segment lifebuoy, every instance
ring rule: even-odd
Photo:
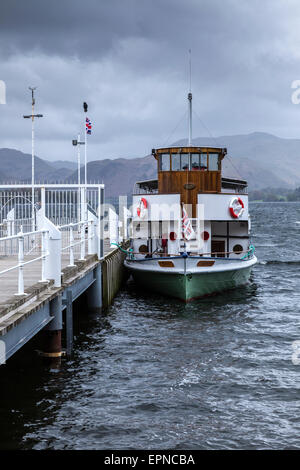
[[[146,199],[145,198],[141,198],[138,205],[137,210],[137,214],[139,218],[144,218],[146,216],[147,212],[148,204]]]
[[[210,235],[208,231],[203,231],[201,235],[202,239],[205,241],[207,241],[209,239]]]
[[[242,215],[244,211],[244,204],[241,198],[239,197],[234,197],[231,201],[229,205],[229,207],[230,215],[234,218],[240,218]]]

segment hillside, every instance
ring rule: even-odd
[[[223,163],[223,176],[245,178],[248,182],[250,191],[262,189],[268,187],[276,188],[281,187],[294,188],[300,185],[300,139],[282,139],[269,134],[256,132],[248,135],[224,136],[216,139],[208,138],[194,138],[193,145],[204,145],[227,147],[228,153]],[[142,158],[127,159],[101,160],[90,162],[88,166],[88,175],[91,181],[98,181],[106,183],[106,196],[117,196],[121,194],[130,194],[135,181],[154,178],[156,174],[156,163],[154,158],[150,155]],[[185,139],[172,144],[178,146],[187,144]],[[68,180],[76,181],[76,172]]]
[[[228,154],[224,160],[223,167],[224,176],[241,177],[248,180],[250,191],[259,190],[267,187],[274,188],[288,188],[293,189],[300,185],[300,139],[283,139],[269,134],[256,132],[248,135],[222,136],[215,139],[202,137],[193,139],[193,145],[206,145],[227,147]],[[139,158],[127,159],[123,158],[96,160],[88,163],[88,178],[90,182],[103,182],[106,186],[106,196],[113,197],[123,194],[130,194],[136,181],[154,178],[156,174],[156,162],[152,155]],[[31,180],[31,155],[12,149],[0,149],[0,182],[18,181],[23,182]],[[58,161],[52,162],[36,157],[35,163],[36,169],[36,181],[51,182],[77,182],[76,162],[66,161]],[[182,139],[172,145],[185,145],[186,141]]]
[[[249,186],[252,190],[267,187],[279,187],[290,186],[294,187],[300,184],[300,139],[283,139],[270,134],[264,133],[256,132],[246,135],[226,136],[222,136],[215,139],[211,138],[197,138],[193,140],[193,145],[207,145],[227,147],[228,155],[224,162],[224,174],[227,176],[241,176],[249,182]],[[182,145],[187,142],[183,140],[176,142],[176,145]]]
[[[0,151],[0,183],[19,182],[31,182],[31,175],[32,163],[30,154],[26,154],[20,151],[13,149],[2,148]],[[73,172],[73,168],[70,165],[67,169],[62,165],[66,162],[61,162],[61,165],[54,166],[56,162],[53,164],[36,156],[35,159],[35,176],[36,182],[62,182]]]

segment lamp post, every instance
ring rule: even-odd
[[[35,174],[35,170],[34,149],[34,140],[35,136],[34,131],[34,119],[43,117],[43,115],[41,114],[34,114],[34,109],[35,103],[34,92],[36,89],[36,87],[28,87],[31,91],[32,99],[32,111],[31,115],[23,115],[23,118],[28,119],[26,118],[31,118],[32,122],[32,176],[31,180],[32,190],[32,195],[31,199],[32,203],[32,229],[34,232],[35,228],[34,205],[34,194]]]
[[[80,153],[80,145],[85,145],[85,143],[84,141],[80,141],[80,134],[78,134],[78,138],[73,140],[72,141],[73,146],[77,146],[77,162],[78,182],[78,205],[77,210],[78,218],[78,222],[80,222],[80,189],[81,179],[81,175],[80,160],[81,162]]]
[[[85,197],[84,205],[85,215],[84,213],[84,218],[86,221],[88,216],[87,205],[87,129],[86,118],[84,123],[85,143],[85,171],[84,180],[85,184],[84,191],[84,199]],[[88,106],[86,102],[83,102],[83,105],[84,113],[87,113],[88,109]]]
[[[85,177],[84,175],[85,188],[87,185],[87,137],[86,126],[86,122],[84,123],[85,141]],[[88,109],[88,106],[86,102],[84,102],[83,105],[84,112],[87,113]]]

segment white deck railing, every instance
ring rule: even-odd
[[[4,276],[13,271],[17,271],[15,295],[25,295],[24,284],[24,275],[27,286],[31,272],[23,269],[28,265],[35,263],[40,263],[40,275],[38,280],[42,282],[53,280],[56,287],[61,286],[61,270],[62,264],[67,259],[70,266],[75,266],[75,259],[82,260],[86,259],[86,254],[96,254],[100,259],[103,255],[102,221],[100,215],[100,208],[103,203],[103,195],[104,185],[93,184],[87,185],[77,185],[53,184],[35,185],[34,213],[32,213],[32,203],[29,191],[30,185],[21,185],[0,185],[0,276],[3,288],[5,288]],[[37,281],[37,272],[35,268],[33,284]],[[11,286],[11,277],[9,283]]]
[[[77,247],[80,248],[80,255],[79,260],[84,260],[86,251],[86,240],[88,243],[88,254],[93,254],[93,251],[91,241],[95,241],[96,235],[95,231],[96,229],[95,224],[93,220],[88,220],[90,221],[82,222],[72,223],[57,227],[62,233],[68,236],[63,240],[66,241],[67,239],[67,245],[62,247],[61,250],[63,252],[69,249],[69,266],[74,266],[74,261]],[[79,239],[77,242],[74,236],[75,228],[78,227],[77,234],[79,234]],[[85,233],[87,228],[87,234]]]
[[[46,261],[49,254],[47,250],[48,245],[49,231],[45,230],[40,230],[31,232],[23,233],[22,229],[17,235],[6,237],[0,238],[0,244],[4,242],[5,244],[9,241],[17,241],[18,251],[17,255],[18,263],[0,271],[0,276],[14,270],[18,270],[18,289],[15,295],[25,295],[24,288],[24,266],[41,260],[41,277],[40,282],[46,282],[47,280],[45,276],[46,266]],[[25,240],[36,236],[41,235],[42,242],[41,247],[41,255],[32,259],[25,261],[24,258],[24,250]]]

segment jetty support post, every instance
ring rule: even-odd
[[[53,319],[44,329],[44,334],[42,350],[41,356],[58,361],[60,361],[62,354],[62,343],[61,339],[62,325],[62,298],[61,294],[60,294],[50,301],[50,314]]]
[[[71,356],[73,352],[73,304],[72,291],[67,289],[66,294],[66,299],[63,300],[63,303],[66,307],[66,353],[67,357],[71,357]]]
[[[94,269],[94,282],[89,288],[87,292],[88,307],[88,311],[94,313],[100,313],[102,308],[102,265],[99,263]]]

